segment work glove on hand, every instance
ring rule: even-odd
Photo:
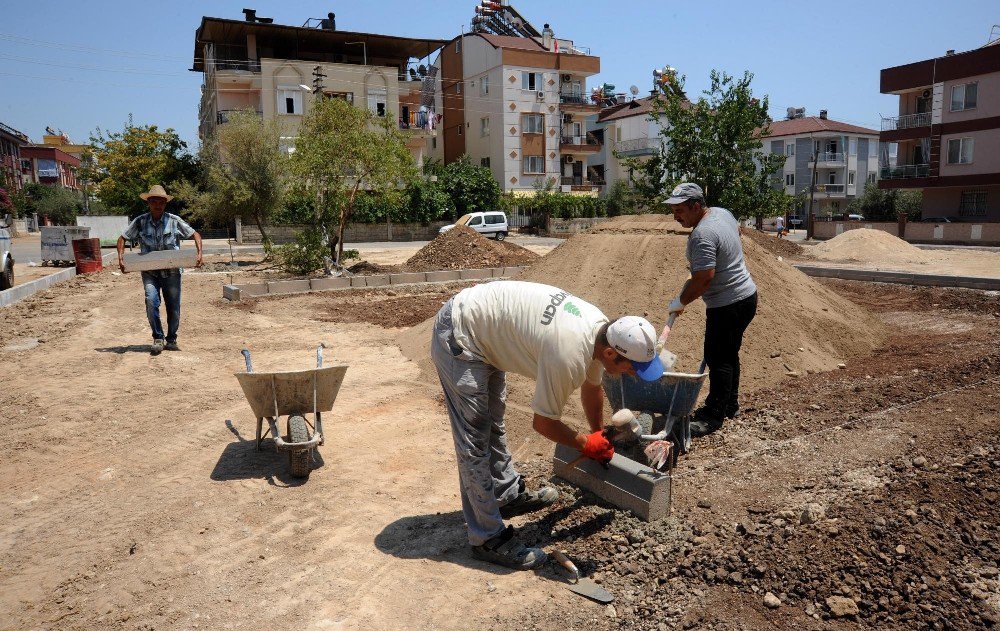
[[[682,314],[685,310],[685,306],[678,297],[673,299],[668,306],[668,314],[675,314],[678,316]]]
[[[610,461],[614,454],[614,448],[605,436],[603,430],[598,430],[587,436],[587,440],[585,445],[581,452],[584,456],[605,464]]]

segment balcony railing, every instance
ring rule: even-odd
[[[838,152],[824,152],[818,154],[816,158],[818,162],[837,163],[844,163],[845,154]]]
[[[399,123],[400,129],[433,131],[437,126],[437,122],[435,118],[435,114],[432,112],[410,111],[407,117],[400,117]]]
[[[914,165],[899,165],[892,167],[880,167],[880,179],[900,179],[929,177],[929,164],[916,164]]]
[[[261,65],[259,60],[248,60],[226,59],[212,61],[215,71],[224,70],[236,70],[252,72],[261,72]]]
[[[894,117],[882,117],[881,131],[891,131],[929,126],[931,123],[931,113],[925,112],[926,113],[911,114]]]
[[[661,144],[659,138],[639,138],[628,140],[615,142],[614,149],[619,153],[626,155],[655,155],[660,149]]]
[[[565,93],[560,93],[559,95],[560,103],[568,105],[577,105],[592,106],[596,108],[600,107],[595,103],[591,102],[588,96],[579,94]]]
[[[231,114],[238,112],[245,112],[248,110],[231,109],[229,110],[219,110],[217,113],[217,124],[224,124],[230,122],[230,118]],[[263,117],[263,112],[257,109],[256,113],[258,117]]]
[[[569,145],[597,147],[601,145],[594,136],[589,134],[586,136],[562,136],[560,143],[562,145]]]
[[[817,192],[824,192],[828,194],[843,194],[845,191],[845,185],[841,183],[842,184],[817,184]]]
[[[602,180],[586,179],[581,176],[562,176],[560,182],[564,186],[602,186],[606,183]]]

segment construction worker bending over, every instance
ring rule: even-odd
[[[474,557],[516,569],[529,569],[545,563],[546,555],[541,549],[527,547],[502,520],[550,505],[558,498],[558,491],[550,486],[528,492],[522,477],[514,468],[505,433],[506,371],[535,379],[533,429],[550,440],[580,450],[584,456],[603,462],[611,460],[615,450],[602,434],[604,394],[601,384],[604,370],[613,375],[628,374],[655,381],[663,372],[663,366],[655,352],[656,332],[644,318],[629,316],[610,321],[598,308],[562,290],[542,284],[513,281],[495,281],[465,289],[446,303],[436,316],[430,351],[443,388],[456,449],[463,512]],[[565,404],[575,389],[581,388],[581,400],[591,433],[581,433],[560,421]]]

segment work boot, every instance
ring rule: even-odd
[[[164,347],[164,350],[169,351],[179,351],[181,350],[178,345],[176,341],[171,342],[167,341]]]
[[[538,510],[554,503],[559,498],[559,491],[553,487],[544,487],[534,491],[527,491],[523,490],[512,500],[500,508],[500,513],[502,517],[506,519]]]
[[[727,407],[724,414],[724,418],[729,419],[735,419],[740,417],[740,411],[739,407],[734,405],[734,406]]]
[[[150,350],[150,354],[154,356],[159,355],[163,351],[165,343],[163,339],[154,339],[153,343]]]
[[[514,569],[525,570],[539,567],[547,561],[547,554],[540,548],[528,547],[518,539],[512,526],[508,525],[504,530],[479,546],[472,546],[472,555],[479,559]]]
[[[703,437],[721,429],[724,423],[725,417],[711,411],[704,407],[697,409],[690,424],[690,429],[692,437]]]

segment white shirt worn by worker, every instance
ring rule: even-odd
[[[595,306],[558,288],[542,284],[516,281],[496,281],[475,286],[462,291],[453,299],[452,318],[455,340],[461,348],[500,370],[519,374],[534,379],[537,385],[531,407],[535,413],[553,419],[560,419],[565,405],[571,394],[586,381],[598,386],[603,375],[603,366],[593,356],[597,333],[609,319]]]

